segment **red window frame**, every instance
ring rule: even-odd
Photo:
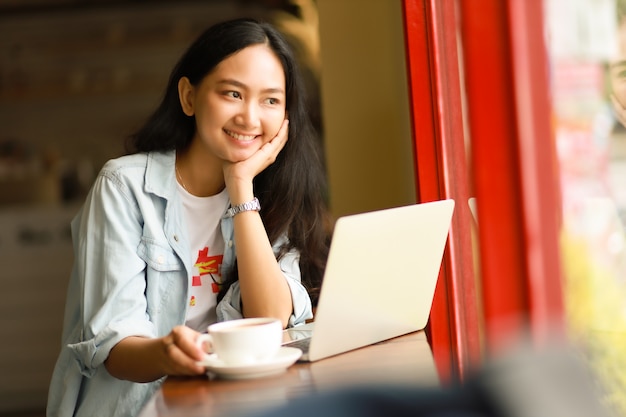
[[[543,36],[543,2],[536,0],[403,0],[408,73],[413,129],[418,202],[451,197],[458,201],[428,328],[433,354],[443,380],[460,378],[486,354],[498,351],[509,342],[530,333],[535,342],[542,343],[550,338],[555,329],[562,330],[563,305],[558,241],[560,204],[554,143],[551,135],[546,52]],[[479,212],[478,240],[479,244],[480,276],[477,283],[474,274],[470,233],[471,219],[467,205],[471,188],[476,199]],[[462,102],[467,102],[466,123],[471,145],[470,158],[465,153]],[[458,53],[462,48],[464,96],[461,89]],[[457,29],[463,48],[457,45]]]
[[[406,0],[403,4],[407,60],[415,159],[416,193],[418,203],[448,198],[455,199],[455,211],[429,322],[428,334],[436,364],[443,379],[460,377],[480,356],[477,304],[471,244],[471,215],[467,202],[470,196],[468,184],[461,101],[455,30],[454,5],[451,1]]]

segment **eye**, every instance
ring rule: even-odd
[[[239,92],[235,91],[226,91],[224,94],[229,97],[236,99],[240,99],[241,98],[241,94]]]
[[[265,101],[266,104],[272,105],[276,105],[280,104],[280,100],[277,98],[267,98]]]

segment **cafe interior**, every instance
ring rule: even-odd
[[[286,405],[326,386],[335,390],[356,383],[348,374],[374,382],[389,381],[443,388],[466,381],[491,364],[525,350],[531,356],[525,367],[544,364],[541,353],[555,348],[575,351],[594,394],[579,401],[595,401],[610,415],[626,415],[626,61],[626,1],[613,0],[0,0],[0,333],[0,416],[43,417],[52,369],[59,352],[66,289],[73,258],[69,225],[103,163],[124,153],[124,140],[156,106],[171,68],[187,45],[207,26],[224,19],[246,16],[271,21],[285,34],[296,51],[307,86],[311,118],[319,134],[328,180],[328,201],[333,217],[447,199],[456,202],[427,326],[409,338],[370,347],[396,359],[383,368],[365,350],[345,353],[312,365],[296,364],[281,376],[231,383],[209,377],[167,382],[141,415],[228,415],[240,402],[255,410]],[[539,387],[534,394],[512,388],[528,404],[547,391],[556,400],[560,394],[549,384],[563,384],[562,380],[538,377],[525,383]],[[519,404],[512,416],[536,416]],[[521,371],[512,365],[505,370],[509,376]],[[374,260],[371,267],[381,268],[385,260]]]

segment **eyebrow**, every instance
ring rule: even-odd
[[[249,88],[245,84],[233,79],[222,79],[224,80],[220,80],[216,83],[219,85],[229,85],[245,89]],[[284,89],[275,87],[273,88],[272,87],[261,90],[265,93],[281,94],[285,94],[285,93]]]

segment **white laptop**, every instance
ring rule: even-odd
[[[422,329],[427,324],[454,208],[454,201],[450,199],[339,217],[335,226],[314,322],[284,331],[284,345],[300,347],[304,353],[300,360],[314,361]]]

